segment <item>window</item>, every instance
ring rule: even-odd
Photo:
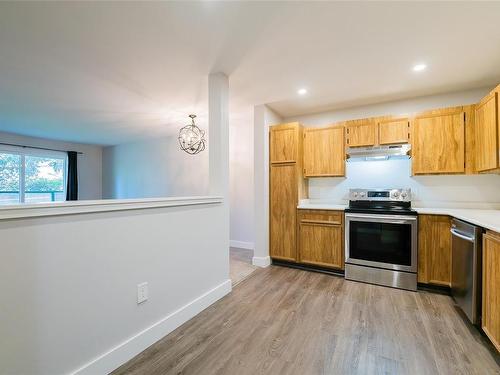
[[[60,201],[66,200],[66,178],[67,158],[66,154],[62,152],[42,151],[10,147],[0,149],[0,205],[16,204],[23,203],[38,203]]]

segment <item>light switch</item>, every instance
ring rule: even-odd
[[[148,283],[146,282],[144,282],[137,285],[137,304],[140,304],[148,300]]]

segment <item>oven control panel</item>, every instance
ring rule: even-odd
[[[354,201],[360,200],[371,201],[390,201],[411,202],[411,189],[349,189],[349,200]]]

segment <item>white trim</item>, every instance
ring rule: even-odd
[[[271,259],[269,256],[265,257],[255,257],[255,255],[252,259],[252,264],[256,266],[264,268],[270,266],[271,264]]]
[[[36,204],[27,204],[11,205],[0,207],[0,220],[14,219],[36,217],[66,215],[127,210],[182,206],[212,204],[222,203],[224,198],[215,196],[205,196],[201,197],[182,197],[160,198],[128,199],[115,200],[117,199],[102,200],[72,201],[44,203]]]
[[[243,249],[254,250],[254,243],[252,242],[247,242],[234,240],[230,240],[230,246],[233,247]]]
[[[231,280],[228,279],[214,288],[147,328],[135,335],[71,373],[81,375],[108,374],[162,338],[226,295],[231,292]]]

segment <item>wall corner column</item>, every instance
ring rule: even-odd
[[[229,208],[229,79],[224,73],[215,73],[208,76],[208,107],[209,129],[208,145],[209,155],[209,194],[215,196],[220,196],[224,199],[222,203],[223,209],[223,233],[221,233],[221,245],[227,257],[227,271],[229,276],[230,219]]]
[[[267,267],[272,263],[269,254],[269,134],[269,126],[266,117],[267,106],[263,105],[258,105],[254,107],[254,225],[255,231],[253,264],[260,267]]]

